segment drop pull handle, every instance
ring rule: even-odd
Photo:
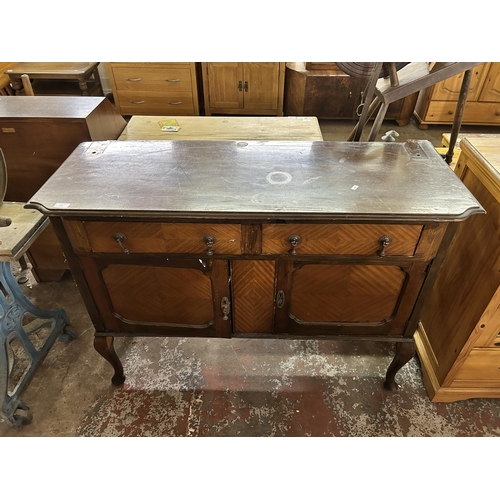
[[[392,240],[393,239],[389,236],[387,235],[383,235],[378,241],[382,248],[376,253],[380,256],[383,257],[386,255],[386,251],[387,247],[391,244]]]
[[[229,297],[223,297],[221,300],[221,308],[223,316],[222,320],[226,321],[229,319],[230,307],[230,302],[228,298]]]
[[[288,252],[292,255],[297,255],[297,251],[296,248],[299,243],[301,239],[300,236],[296,235],[297,234],[293,234],[288,237],[288,242],[290,243],[291,247],[290,252]]]
[[[213,246],[215,242],[215,238],[211,235],[205,235],[203,238],[203,240],[207,247],[206,254],[206,255],[211,256],[213,255]]]
[[[123,243],[125,242],[126,238],[124,234],[122,233],[115,233],[113,236],[114,239],[126,255],[130,253],[130,250],[128,248],[124,247]]]

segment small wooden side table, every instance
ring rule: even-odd
[[[31,421],[31,415],[27,406],[21,401],[20,396],[57,338],[64,342],[72,340],[76,337],[68,328],[71,322],[64,310],[44,310],[37,307],[26,297],[13,276],[10,265],[21,257],[49,223],[48,218],[36,210],[24,209],[24,203],[12,202],[3,202],[0,206],[0,219],[2,223],[0,230],[0,396],[0,416],[9,426],[18,427]]]
[[[12,86],[17,95],[23,94],[23,90],[22,75],[27,74],[33,82],[32,84],[35,95],[59,95],[63,94],[104,96],[98,68],[99,62],[19,62],[4,72],[11,78]],[[75,82],[79,85],[77,89]]]
[[[317,117],[248,117],[214,116],[132,116],[118,140],[282,140],[323,141]],[[161,123],[170,121],[175,120],[180,128],[175,132],[162,130]]]

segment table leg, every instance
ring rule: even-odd
[[[26,297],[13,276],[9,262],[2,262],[0,266],[0,393],[1,400],[0,417],[9,425],[15,427],[28,423],[32,418],[19,414],[19,410],[29,411],[28,407],[21,401],[20,396],[57,338],[65,342],[72,340],[76,337],[69,329],[70,321],[64,310],[44,310],[36,306]],[[21,359],[26,366],[16,365]],[[23,371],[22,375],[16,372]],[[39,340],[43,336],[45,340]]]
[[[388,369],[386,374],[386,378],[384,383],[384,387],[389,390],[394,390],[398,389],[398,385],[395,381],[395,376],[400,369],[407,363],[410,361],[415,354],[415,344],[412,340],[407,342],[398,342],[396,345],[396,351],[395,356]]]
[[[112,384],[117,386],[124,384],[125,378],[122,364],[115,351],[113,344],[115,339],[111,336],[94,336],[94,347],[98,353],[106,359],[112,366],[114,370],[114,375],[112,378]]]
[[[11,84],[15,95],[22,95],[23,93],[23,84],[21,78],[17,78],[10,76]]]
[[[88,85],[85,78],[83,78],[78,80],[79,87],[81,91],[83,96],[89,95],[88,90]]]

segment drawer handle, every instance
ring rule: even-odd
[[[131,253],[129,249],[124,247],[123,244],[123,243],[126,239],[125,235],[122,233],[115,233],[113,236],[114,239],[126,255],[127,254]]]
[[[143,104],[146,102],[143,100],[141,101],[130,101],[130,103],[135,104]]]
[[[293,255],[297,255],[297,253],[296,248],[299,243],[301,239],[299,235],[293,234],[288,237],[288,242],[290,243],[291,247],[290,254]]]
[[[180,82],[180,79],[166,79],[163,81],[168,82]]]
[[[247,92],[248,92],[248,81],[245,81],[244,86],[244,91]]]
[[[133,82],[137,82],[142,80],[142,78],[126,78],[127,81]]]
[[[182,104],[182,101],[175,102],[167,101],[168,104],[173,105],[178,105]]]
[[[211,235],[206,235],[202,238],[205,243],[207,247],[206,255],[211,256],[213,255],[213,248],[212,248],[215,242],[215,238]]]
[[[243,88],[242,81],[239,81],[238,84],[238,91],[240,91],[241,92]]]
[[[380,256],[383,257],[386,255],[386,251],[387,247],[391,244],[392,240],[392,238],[387,235],[383,235],[378,241],[378,243],[383,247],[376,253]]]
[[[223,297],[221,300],[221,308],[223,315],[223,320],[226,321],[229,319],[230,307],[230,302],[228,298],[229,297]]]

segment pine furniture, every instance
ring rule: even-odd
[[[427,141],[409,141],[405,143],[360,143],[293,141],[103,141],[82,143],[26,205],[50,216],[95,327],[95,349],[114,366],[113,384],[124,383],[123,367],[113,348],[114,336],[166,336],[207,337],[336,338],[394,342],[397,350],[386,376],[386,388],[396,388],[395,374],[414,354],[413,336],[424,299],[431,287],[447,246],[459,222],[483,210]]]
[[[470,125],[500,125],[500,62],[487,62],[474,67],[472,71],[470,86],[466,105],[464,111],[462,123]],[[419,128],[427,129],[429,124],[443,124],[452,123],[455,116],[457,103],[463,78],[463,72],[436,84],[431,87],[420,92],[415,108],[415,115],[419,123]]]
[[[283,116],[284,83],[285,77],[285,63],[277,62],[204,62],[202,66],[202,72],[204,95],[205,115],[220,114],[270,115]]]
[[[500,135],[484,136],[468,136],[464,134],[460,142],[460,154],[454,172],[486,210],[486,215],[470,218],[460,226],[443,263],[441,271],[424,307],[415,337],[424,375],[424,380],[430,399],[436,402],[449,402],[471,398],[500,398],[500,174]]]
[[[316,117],[250,117],[228,116],[132,116],[118,140],[295,140],[318,141],[323,140],[319,123]],[[162,130],[162,123],[175,119],[180,129],[175,132]]]
[[[35,95],[64,95],[103,96],[103,91],[98,68],[99,62],[20,62],[15,64],[5,71],[11,80],[13,88],[18,95],[23,95],[23,85],[22,76],[26,74],[32,81],[32,87]]]
[[[122,115],[199,115],[198,87],[196,66],[195,62],[108,62],[107,67],[116,107]]]

